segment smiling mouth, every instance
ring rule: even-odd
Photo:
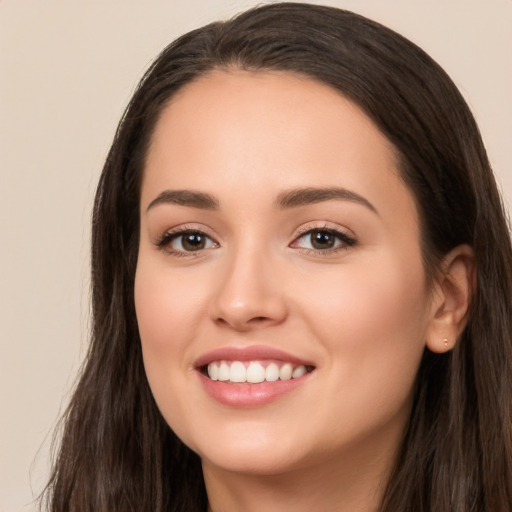
[[[314,366],[278,361],[236,361],[218,360],[220,361],[213,361],[208,364],[201,367],[201,373],[210,379],[210,380],[236,384],[242,383],[255,384],[266,382],[286,381],[299,378],[315,370]]]

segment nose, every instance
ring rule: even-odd
[[[220,325],[229,327],[240,332],[249,331],[281,324],[286,318],[288,314],[284,288],[279,278],[280,272],[277,264],[273,262],[272,257],[257,248],[238,251],[224,262],[224,268],[217,276],[217,285],[215,295],[211,304],[211,317],[213,321]]]

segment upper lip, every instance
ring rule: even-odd
[[[245,361],[270,360],[275,360],[292,363],[296,365],[315,366],[311,361],[305,360],[283,351],[269,346],[259,345],[254,346],[240,347],[225,347],[213,350],[201,356],[195,361],[194,366],[197,368],[203,367],[214,361],[219,361],[223,360],[232,361]]]

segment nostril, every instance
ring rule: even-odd
[[[265,316],[255,316],[247,320],[234,318],[227,319],[222,317],[215,319],[216,324],[221,327],[229,327],[239,331],[248,331],[254,329],[263,328],[269,326],[273,323],[273,319]]]
[[[250,323],[261,323],[269,321],[270,319],[266,317],[262,316],[258,316],[249,320]]]

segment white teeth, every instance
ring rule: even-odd
[[[280,372],[279,371],[279,367],[274,363],[270,363],[267,367],[265,371],[265,380],[269,382],[273,382],[278,380]]]
[[[255,362],[251,362],[247,369],[247,382],[252,383],[259,383],[265,381],[265,370],[263,366],[259,363]]]
[[[219,368],[218,375],[218,380],[221,381],[228,381],[230,378],[230,368],[228,364],[224,361],[222,361]]]
[[[208,376],[213,380],[218,380],[219,368],[219,366],[215,363],[210,363],[208,366]]]
[[[306,367],[303,365],[297,367],[293,370],[292,377],[294,379],[301,377],[307,373]]]
[[[239,361],[235,361],[231,364],[230,371],[230,376],[229,380],[232,382],[241,383],[246,382],[246,377],[247,373],[245,367],[243,363]]]
[[[282,366],[279,372],[280,381],[281,380],[290,380],[292,377],[293,368],[291,364],[287,363],[286,364]]]
[[[299,378],[307,373],[307,369],[305,365],[300,365],[294,368],[291,363],[286,363],[279,367],[277,363],[271,362],[265,367],[260,362],[254,361],[250,362],[246,368],[246,363],[239,361],[221,361],[209,363],[207,367],[207,373],[211,380],[226,381],[237,383],[242,383],[247,382],[253,384],[260,383],[265,381],[269,382],[282,381]]]

